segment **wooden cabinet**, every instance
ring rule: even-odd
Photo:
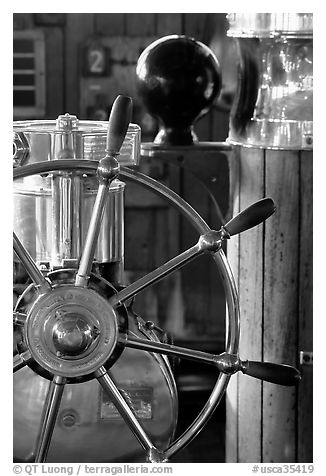
[[[312,352],[312,278],[312,151],[279,151],[236,148],[230,162],[232,183],[231,196],[235,213],[264,196],[269,196],[276,202],[276,213],[263,224],[233,238],[228,245],[228,258],[235,273],[239,291],[241,324],[240,356],[244,359],[275,362],[297,366],[303,375],[298,387],[283,387],[249,378],[244,375],[232,376],[227,392],[227,432],[226,436],[227,462],[312,462],[312,366],[300,361],[300,352]]]

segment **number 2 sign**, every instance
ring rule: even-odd
[[[99,37],[89,39],[87,43],[85,48],[84,61],[84,76],[95,75],[106,75],[108,68],[108,50],[103,44]]]

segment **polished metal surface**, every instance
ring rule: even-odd
[[[230,130],[228,143],[244,147],[253,148],[283,150],[308,150],[313,148],[313,15],[309,13],[252,13],[240,14],[229,14],[230,27],[228,34],[236,44],[235,61],[237,65],[237,75],[234,79],[238,82],[230,115]]]
[[[312,366],[313,364],[313,352],[311,351],[300,351],[299,357],[299,361],[300,365],[305,365]]]
[[[25,329],[26,342],[33,358],[42,368],[56,375],[74,378],[91,374],[108,360],[116,347],[118,336],[118,318],[116,313],[105,298],[92,289],[84,289],[70,285],[55,287],[52,292],[44,295],[33,305],[26,322]]]
[[[96,379],[80,384],[66,384],[62,399],[46,462],[75,462],[96,463],[145,461],[144,450],[121,416],[113,412],[113,404],[109,402]],[[175,429],[177,420],[178,402],[175,385],[172,379],[171,370],[161,356],[126,348],[123,353],[110,370],[111,375],[120,391],[123,389],[129,391],[145,389],[151,392],[151,418],[139,420],[145,431],[156,447],[165,448],[170,442]],[[42,410],[50,382],[34,373],[28,366],[14,374],[14,401],[13,405],[14,423],[14,455],[22,461],[33,451],[40,425]],[[134,335],[140,335],[131,318],[130,325]]]
[[[157,282],[193,259],[203,252],[199,245],[195,245],[179,255],[148,274],[129,285],[111,298],[110,297],[110,302],[113,306],[128,300],[147,287]]]
[[[87,228],[98,187],[98,183],[92,172],[91,176],[78,173],[76,162],[74,169],[68,172],[61,172],[48,175],[28,177],[14,182],[14,228],[19,239],[38,264],[48,263],[51,269],[62,266],[65,260],[78,259],[84,246]],[[98,161],[106,155],[108,122],[91,122],[80,121],[74,116],[66,114],[61,116],[55,121],[20,121],[14,123],[14,165],[17,169],[26,164],[34,164],[42,161],[79,160],[93,159]],[[97,261],[101,263],[115,263],[122,268],[124,256],[123,245],[123,193],[124,183],[114,180],[107,195],[112,198],[103,215],[103,224],[101,228],[95,254]],[[137,164],[140,153],[140,129],[138,125],[126,123],[126,135],[121,139],[121,147],[117,154],[119,164]]]
[[[83,217],[83,182],[80,176],[73,174],[67,174],[53,175],[50,180],[50,188],[51,198],[49,197],[51,205],[51,222],[45,212],[42,216],[36,217],[36,226],[40,228],[42,223],[47,223],[48,226],[43,231],[43,235],[45,242],[49,243],[51,252],[50,253],[49,260],[53,266],[60,266],[63,260],[76,258],[79,254],[82,242],[81,231],[81,225]]]
[[[13,324],[16,325],[22,326],[25,324],[27,316],[25,313],[15,312],[13,314]]]
[[[250,37],[261,38],[285,37],[306,38],[312,38],[313,32],[313,13],[287,13],[277,12],[275,13],[229,13],[227,16],[230,26],[228,32],[228,36],[250,38]]]
[[[51,286],[49,282],[43,275],[39,269],[30,255],[24,247],[14,232],[13,234],[13,247],[16,254],[19,258],[24,266],[27,272],[34,283],[40,294],[47,293],[51,291]]]
[[[55,120],[14,121],[13,125],[14,131],[20,138],[19,142],[14,149],[14,160],[18,160],[15,154],[24,140],[24,149],[29,148],[29,154],[22,163],[23,165],[41,162],[45,160],[72,159],[94,160],[98,161],[106,155],[108,121],[88,121],[78,120],[74,123],[71,119],[71,127],[66,128],[61,126],[66,116],[68,119],[76,116],[64,115],[58,117],[59,121]],[[124,165],[138,165],[140,154],[140,137],[141,133],[140,128],[137,124],[129,124],[127,132],[120,151],[119,162]],[[67,151],[69,151],[69,157]]]
[[[89,225],[83,250],[80,260],[78,271],[76,276],[75,285],[83,287],[87,285],[93,263],[95,252],[102,223],[102,219],[108,197],[109,187],[112,181],[118,177],[120,167],[118,161],[113,157],[108,156],[100,160],[97,170],[97,174],[99,181],[99,185],[97,194]]]
[[[119,263],[123,268],[124,258],[124,196],[125,184],[115,178],[112,182],[109,188],[107,204],[104,212],[95,255],[97,261],[101,263],[111,263],[109,262]],[[97,193],[97,186],[95,179],[88,180],[89,186],[83,193],[83,210],[81,227],[82,233],[82,242],[84,244],[88,228]]]
[[[110,185],[114,179],[118,177],[120,169],[119,163],[116,157],[118,156],[124,140],[131,119],[132,109],[132,101],[130,97],[119,95],[113,104],[108,124],[106,148],[106,154],[99,162],[96,173],[99,184],[95,202],[91,216],[85,242],[80,260],[75,282],[75,286],[86,287],[88,282],[95,255],[95,252],[102,222]]]
[[[147,452],[155,448],[153,444],[148,436],[138,421],[129,405],[128,405],[126,401],[117,387],[113,380],[108,373],[105,368],[101,367],[95,372],[95,376],[98,380],[100,384],[103,388],[105,392],[107,392],[122,417],[135,435],[142,446]]]
[[[89,348],[93,341],[93,338],[95,334],[95,329],[84,319],[73,313],[71,313],[60,319],[53,328],[53,341],[56,348],[61,354],[65,356],[81,354]]]
[[[121,344],[127,347],[152,352],[158,352],[165,355],[175,356],[190,360],[213,365],[221,372],[225,374],[231,375],[239,371],[243,373],[262,380],[287,386],[295,385],[301,378],[299,371],[292,366],[267,362],[243,361],[238,356],[224,352],[218,355],[196,350],[159,342],[154,342],[143,339],[135,339],[128,336],[128,340],[121,341]]]
[[[68,173],[61,172],[43,177],[35,176],[14,182],[14,203],[15,207],[14,222],[14,229],[20,240],[37,263],[50,263],[52,268],[61,266],[65,260],[79,257],[84,244],[92,210],[94,205],[98,184],[95,176],[89,174],[83,176],[73,170]],[[125,184],[117,179],[111,183],[108,194],[109,199],[104,213],[95,255],[98,262],[105,263],[111,262],[123,264],[124,254],[123,240],[124,236],[124,192]]]
[[[28,364],[28,363],[31,359],[31,354],[29,350],[26,350],[26,351],[20,354],[16,354],[13,359],[13,372],[16,372]]]
[[[13,141],[13,163],[14,167],[21,166],[27,161],[30,152],[29,147],[28,141],[26,139],[23,133],[14,132]]]
[[[35,453],[35,462],[37,463],[45,461],[48,451],[51,439],[55,425],[64,389],[65,379],[62,377],[55,376],[50,385],[45,403],[41,421],[42,423]]]

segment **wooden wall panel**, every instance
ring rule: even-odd
[[[238,406],[239,402],[238,399],[239,375],[235,373],[230,379],[226,393],[226,420],[225,443],[225,462],[238,462],[238,437],[239,431]],[[238,151],[236,149],[229,154],[230,186],[230,217],[234,216],[240,212],[240,160]],[[239,289],[239,271],[240,235],[232,236],[232,242],[227,242],[227,257],[233,273],[237,289]]]
[[[207,292],[209,280],[209,273],[207,272],[211,263],[210,257],[203,256],[191,262],[182,270],[183,291],[187,299],[187,316],[189,320],[189,324],[194,327],[192,333],[195,335],[210,335],[211,311],[207,297]],[[183,198],[190,203],[203,218],[207,221],[209,209],[209,197],[203,191],[195,176],[184,171],[183,178]],[[181,240],[181,249],[184,250],[195,244],[198,240],[198,235],[189,224],[182,219]]]
[[[95,13],[94,16],[94,26],[96,33],[105,36],[116,36],[125,34],[125,13]]]
[[[63,32],[61,28],[57,28],[44,28],[46,40],[46,74],[47,78],[46,87],[46,119],[56,119],[61,114],[65,113],[65,99],[64,76],[64,49]],[[55,51],[55,57],[53,54]]]
[[[81,72],[81,55],[82,47],[85,43],[87,39],[94,31],[94,19],[93,14],[85,13],[75,13],[73,14],[68,14],[67,17],[65,41],[65,72],[66,110],[68,113],[80,116],[80,97],[79,80]]]
[[[212,200],[209,200],[209,210],[207,220],[210,227],[216,230],[220,229],[221,224],[220,215],[222,215],[224,224],[229,206],[229,189],[228,178],[229,174],[228,165],[228,152],[220,152],[211,156],[206,162],[204,168],[206,180],[206,185],[211,184],[211,190],[218,204],[220,210],[220,214],[216,210]],[[222,344],[222,348],[224,348],[226,322],[225,324],[226,314],[225,297],[224,288],[218,272],[216,266],[210,266],[208,270],[209,274],[207,296],[209,303],[211,316],[211,325],[215,333]],[[223,249],[226,253],[226,244]],[[199,160],[196,164],[200,165]]]
[[[262,360],[262,324],[263,302],[263,289],[261,285],[263,274],[263,261],[264,225],[260,225],[230,239],[228,246],[228,255],[233,271],[237,276],[240,305],[240,355],[241,359]],[[250,462],[259,461],[261,456],[261,394],[262,384],[259,380],[251,379],[241,374],[236,376],[237,384],[227,388],[227,435],[228,445],[227,461]],[[264,152],[260,150],[245,150],[241,151],[236,148],[231,159],[232,191],[234,215],[264,196]]]
[[[14,30],[17,30],[30,29],[34,28],[34,21],[33,14],[31,13],[14,13],[13,16],[13,26]]]
[[[277,207],[276,213],[260,226],[241,234],[237,243],[231,239],[228,245],[228,254],[233,270],[238,266],[238,279],[241,321],[240,356],[244,359],[260,360],[299,366],[298,358],[300,350],[312,351],[312,270],[311,261],[312,253],[311,238],[312,216],[312,168],[311,153],[295,151],[262,151],[253,149],[239,148],[238,166],[230,161],[231,184],[230,188],[234,206],[239,202],[241,210],[251,202],[265,195],[273,198]],[[229,462],[312,462],[312,367],[301,366],[303,377],[298,387],[284,387],[265,382],[261,383],[242,375],[227,390],[226,454]]]
[[[87,76],[79,78],[80,90],[79,109],[80,107],[80,118],[90,118],[90,110],[92,106],[94,107],[99,97],[103,97],[103,107],[110,107],[118,94],[124,94],[133,97],[133,105],[135,109],[140,106],[136,85],[136,64],[141,51],[152,42],[153,37],[142,36],[138,37],[108,36],[102,38],[103,45],[110,51],[110,73],[105,76]]]
[[[207,13],[184,13],[184,34],[188,36],[192,37],[197,40],[202,41],[205,34],[205,30],[207,19]]]
[[[128,36],[151,36],[155,34],[156,30],[156,18],[154,13],[126,13],[126,27],[125,34]]]
[[[241,328],[240,339],[240,355],[242,359],[262,360],[262,327],[263,305],[263,289],[261,285],[263,277],[263,261],[264,223],[239,235],[240,247],[239,289],[240,307],[240,324]],[[261,453],[260,445],[252,445],[252,440],[261,442],[261,426],[262,414],[260,401],[262,385],[261,381],[249,378],[239,373],[239,401],[238,405],[239,419],[242,423],[239,429],[238,446],[238,462],[254,462],[260,459]],[[240,163],[240,210],[244,209],[264,196],[264,152],[260,150],[247,150],[242,151]],[[249,433],[252,438],[247,438]]]
[[[125,229],[125,242],[127,245],[132,243],[132,246],[127,246],[125,250],[125,266],[127,270],[142,271],[147,272],[155,268],[155,239],[148,240],[148,237],[153,236],[153,233],[155,221],[155,209],[133,208],[128,208],[125,212],[125,221],[128,225]],[[141,228],[139,225],[141,222]]]
[[[266,223],[264,293],[264,361],[296,365],[297,346],[298,284],[299,179],[299,157],[297,152],[266,151],[266,194],[274,199],[278,210]],[[264,435],[263,444],[263,461],[276,462],[292,462],[296,460],[295,422],[296,388],[291,387],[287,388],[277,387],[272,384],[264,383],[263,388]]]
[[[182,14],[178,13],[157,13],[156,16],[157,27],[156,28],[156,36],[161,37],[166,35],[177,34],[182,34]]]
[[[299,334],[298,351],[313,352],[313,249],[312,245],[313,223],[313,155],[311,151],[302,151],[300,159],[300,228],[299,232],[300,240],[300,280],[299,284],[300,288],[299,301]],[[298,390],[298,458],[299,462],[312,462],[313,446],[313,366],[304,364],[301,367],[302,378]]]

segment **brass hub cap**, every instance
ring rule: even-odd
[[[40,297],[32,308],[28,316],[26,324],[26,342],[35,361],[46,370],[57,375],[68,377],[80,377],[92,373],[105,363],[116,347],[118,336],[118,319],[115,311],[105,299],[93,290],[66,285],[55,288],[51,292]]]
[[[80,355],[89,348],[93,341],[93,337],[99,332],[97,328],[92,329],[92,326],[83,318],[79,314],[67,313],[64,317],[59,319],[53,328],[53,338],[54,344],[58,352],[62,354],[62,356],[67,356]]]

